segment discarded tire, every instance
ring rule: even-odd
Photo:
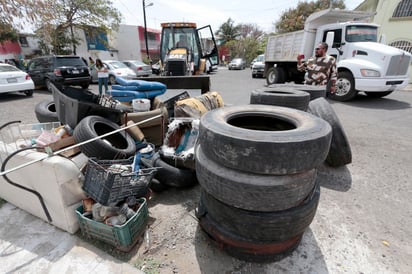
[[[254,173],[280,175],[296,173],[313,169],[323,163],[327,155],[330,144],[331,134],[331,128],[327,122],[308,113],[290,108],[261,105],[244,105],[221,108],[210,111],[203,115],[200,121],[199,136],[198,142],[208,149],[203,151],[211,160],[230,168]]]
[[[42,101],[35,105],[35,113],[37,120],[41,123],[54,122],[58,122],[59,120],[56,110],[55,104],[53,98],[51,98]]]
[[[194,156],[193,154],[189,155],[185,158],[179,156],[173,155],[168,155],[164,154],[162,148],[160,148],[159,153],[161,159],[166,163],[172,166],[179,168],[195,170],[195,161]]]
[[[352,162],[352,155],[350,145],[344,130],[340,122],[338,117],[333,109],[329,103],[323,98],[318,98],[318,99],[311,101],[309,105],[308,111],[313,114],[323,119],[329,123],[332,128],[332,135],[330,147],[325,162],[329,165],[335,167],[343,166]]]
[[[196,214],[199,220],[199,224],[215,245],[229,254],[234,257],[241,260],[260,263],[266,263],[280,260],[292,253],[296,249],[300,242],[303,235],[298,235],[282,242],[262,242],[248,239],[225,230],[217,223],[210,218],[208,214],[201,216],[202,212],[197,209]]]
[[[297,206],[307,197],[314,187],[316,179],[316,170],[314,169],[295,174],[287,175],[265,175],[239,171],[218,164],[208,158],[203,152],[202,145],[198,145],[195,150],[196,162],[196,172],[199,182],[203,189],[222,202],[237,208],[254,211],[268,212],[273,211],[283,210]]]
[[[172,187],[180,188],[189,187],[198,183],[197,179],[196,174],[194,170],[188,169],[178,168],[168,164],[161,159],[159,154],[157,151],[151,159],[151,166],[160,168],[156,171],[155,178],[162,184]]]
[[[326,93],[327,87],[325,86],[315,86],[311,85],[295,84],[289,83],[287,84],[273,84],[268,86],[268,87],[273,88],[290,88],[306,92],[310,95],[310,100],[313,100],[321,97],[325,98],[326,97]]]
[[[101,159],[114,159],[127,158],[135,155],[136,149],[135,143],[131,136],[125,131],[121,131],[89,143],[84,144],[80,146],[80,150],[88,157],[95,157]],[[108,133],[120,129],[120,126],[103,117],[91,115],[93,116],[88,116],[82,119],[75,128],[73,134],[76,143],[80,143]]]
[[[295,89],[286,87],[282,88],[268,88],[253,90],[250,96],[250,104],[258,104],[269,105],[282,106],[301,110],[306,112],[310,98],[309,93]]]
[[[209,218],[213,220],[224,230],[251,241],[268,242],[279,242],[287,240],[295,236],[302,234],[311,223],[315,215],[319,200],[320,194],[320,188],[318,183],[317,185],[301,204],[295,207],[280,211],[262,212],[252,211],[236,208],[221,202],[205,191],[202,191],[199,206],[199,212],[203,212],[203,216],[198,217],[201,218],[206,214],[210,214]]]

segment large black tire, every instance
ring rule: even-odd
[[[274,84],[267,87],[274,88],[291,88],[297,90],[303,91],[309,93],[311,101],[320,97],[326,97],[326,87],[324,86],[319,86],[309,85],[299,84],[288,83],[284,84]]]
[[[358,91],[356,89],[355,91],[355,86],[354,79],[351,73],[347,71],[343,71],[338,73],[338,78],[336,82],[336,90],[334,94],[328,94],[328,97],[333,100],[338,101],[347,101],[352,99],[357,95]]]
[[[266,76],[266,80],[268,85],[280,83],[284,83],[285,81],[285,74],[283,68],[273,67],[269,69]]]
[[[297,206],[306,198],[313,189],[316,182],[316,169],[291,175],[283,175],[279,176],[273,175],[263,175],[244,172],[227,168],[212,161],[204,154],[200,144],[195,149],[196,163],[196,174],[199,182],[202,187],[215,198],[231,206],[248,210],[266,212],[283,210]]]
[[[154,177],[162,184],[172,187],[179,188],[183,188],[192,186],[198,183],[196,176],[195,170],[188,169],[178,168],[168,164],[161,159],[158,152],[153,155],[151,159],[151,166],[159,168],[156,173]]]
[[[53,98],[49,98],[51,99],[46,99],[38,103],[35,107],[35,113],[37,120],[41,123],[54,122],[58,122],[59,120],[56,110],[55,104]]]
[[[92,142],[81,145],[80,150],[87,156],[102,159],[112,160],[113,159],[128,158],[135,155],[136,151],[136,146],[132,137],[125,131],[121,131],[107,136],[102,139],[98,139]],[[98,116],[90,115],[92,116],[87,116],[81,120],[75,128],[73,135],[76,143],[80,143],[116,130],[121,128],[120,126],[105,118]]]
[[[316,213],[320,195],[320,187],[318,183],[302,204],[296,207],[281,211],[265,212],[257,212],[245,210],[233,207],[219,201],[202,189],[201,194],[198,212],[202,212],[203,216],[198,216],[199,219],[206,215],[217,223],[222,229],[251,241],[268,242],[281,242],[303,233],[310,225]]]
[[[365,90],[365,94],[369,97],[375,98],[379,98],[384,97],[392,93],[393,91],[377,92],[366,92]]]
[[[252,173],[280,175],[296,173],[313,169],[323,163],[329,150],[331,135],[331,128],[328,123],[321,119],[308,113],[294,109],[282,107],[263,105],[243,105],[239,106],[231,106],[212,110],[203,115],[200,121],[198,143],[207,148],[203,152],[212,160],[227,167]]]
[[[195,158],[193,154],[187,156],[186,158],[178,157],[174,155],[172,156],[164,154],[162,147],[159,150],[159,154],[161,159],[168,164],[178,168],[188,169],[195,170]]]
[[[308,111],[314,115],[319,117],[325,120],[331,125],[332,129],[332,136],[330,148],[327,156],[325,162],[329,165],[335,167],[343,166],[352,162],[352,155],[350,145],[344,130],[340,122],[338,117],[330,104],[323,98],[319,98],[315,100],[310,102]]]
[[[199,218],[199,225],[215,245],[226,252],[230,255],[238,259],[251,262],[266,263],[277,261],[283,259],[294,251],[301,241],[303,234],[294,237],[281,242],[266,242],[250,241],[250,240],[225,230],[221,227],[215,221],[208,217],[210,215],[206,214],[203,217]],[[200,216],[197,211],[197,216]]]
[[[281,106],[298,109],[306,112],[310,99],[310,95],[306,92],[290,88],[265,88],[251,91],[250,100],[250,104],[257,104],[270,105]]]

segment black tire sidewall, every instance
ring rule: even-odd
[[[100,139],[82,145],[80,149],[87,157],[95,157],[99,159],[107,159],[109,160],[119,158],[128,158],[134,156],[136,152],[136,146],[134,141],[130,135],[125,131],[112,134],[111,138],[115,138],[115,140],[126,145],[124,148],[117,148],[110,143]],[[112,131],[120,129],[120,126],[105,118],[98,116],[90,115],[92,116],[87,116],[81,120],[75,128],[73,133],[76,143],[80,143],[99,136],[95,129],[97,124],[103,124]]]
[[[305,112],[289,108],[264,105],[242,105],[216,109],[208,112],[202,116],[200,121],[198,143],[207,148],[204,153],[212,160],[227,167],[252,173],[280,175],[296,173],[313,169],[323,163],[329,150],[331,135],[331,128],[328,123],[317,117]],[[291,130],[255,130],[231,125],[230,122],[239,119],[253,120],[253,124],[260,116],[263,120],[269,117],[275,121],[287,122],[296,126]]]

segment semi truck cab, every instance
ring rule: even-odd
[[[338,77],[336,93],[333,99],[345,101],[355,97],[358,91],[362,91],[373,97],[380,97],[385,96],[397,89],[403,89],[408,85],[409,79],[409,68],[411,61],[412,55],[402,50],[379,43],[378,42],[378,25],[369,23],[345,22],[344,23],[328,24],[318,28],[315,41],[326,41],[329,45],[328,54],[333,56],[337,59]]]

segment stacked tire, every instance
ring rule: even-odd
[[[265,105],[246,105],[227,107],[210,111],[200,119],[199,137],[195,152],[196,162],[196,174],[201,187],[201,195],[196,214],[200,225],[213,242],[231,255],[239,259],[256,262],[269,262],[281,259],[293,251],[299,244],[305,231],[312,221],[315,215],[320,195],[320,188],[316,181],[316,168],[326,159],[331,139],[331,128],[327,122],[306,112],[290,108]]]

